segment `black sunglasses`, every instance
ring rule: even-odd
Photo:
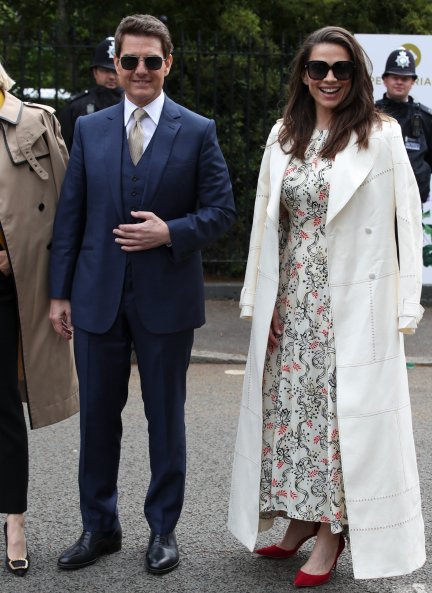
[[[329,70],[332,70],[334,77],[338,80],[348,80],[352,78],[355,65],[353,61],[343,60],[345,61],[338,61],[331,65],[324,61],[317,60],[307,61],[304,67],[311,79],[316,80],[323,80],[328,74]]]
[[[159,56],[149,56],[141,58],[137,56],[133,55],[125,55],[120,58],[121,67],[125,70],[132,70],[136,69],[141,59],[143,60],[145,65],[148,70],[157,70],[161,69],[163,63],[166,59]]]

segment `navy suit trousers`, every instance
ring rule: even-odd
[[[128,266],[122,300],[116,320],[108,332],[101,334],[90,333],[75,326],[75,355],[80,387],[81,446],[79,471],[80,501],[84,529],[92,531],[108,531],[118,526],[117,493],[117,482],[122,432],[121,413],[127,401],[132,341],[136,352],[145,412],[148,424],[151,478],[144,506],[144,512],[151,529],[156,533],[165,534],[175,529],[183,505],[186,467],[186,452],[184,410],[186,394],[186,377],[193,341],[193,330],[167,334],[152,334],[142,326],[136,307],[130,270]],[[136,464],[142,463],[138,450]]]

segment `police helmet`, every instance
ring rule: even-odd
[[[114,37],[106,37],[96,48],[93,57],[91,68],[97,67],[101,67],[109,69],[115,71],[115,68],[113,60],[114,54],[115,52]]]
[[[382,76],[391,75],[413,77],[411,78],[418,79],[415,71],[415,60],[413,54],[408,50],[403,47],[400,47],[390,53],[386,63],[385,70]]]

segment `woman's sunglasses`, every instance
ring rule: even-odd
[[[334,77],[338,80],[348,80],[352,78],[355,65],[353,61],[343,60],[345,61],[338,61],[331,65],[324,61],[317,60],[307,61],[304,67],[309,76],[312,80],[323,80],[327,75],[330,69],[332,70]]]
[[[121,67],[125,70],[132,70],[136,69],[141,59],[143,60],[147,70],[153,70],[153,71],[161,69],[163,62],[167,60],[159,56],[149,56],[141,58],[137,56],[131,55],[125,55],[120,58]]]

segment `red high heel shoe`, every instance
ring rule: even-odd
[[[332,569],[336,570],[337,562],[340,555],[345,547],[345,541],[343,536],[341,533],[335,560],[329,572],[321,575],[315,575],[306,573],[301,570],[298,571],[293,582],[294,586],[299,587],[312,587],[322,585],[330,580]]]
[[[256,550],[255,553],[260,555],[266,557],[277,559],[283,559],[288,558],[294,556],[302,545],[311,538],[316,536],[320,527],[320,523],[314,523],[314,530],[312,534],[306,536],[299,541],[295,547],[289,550],[285,550],[277,545],[273,545]]]

